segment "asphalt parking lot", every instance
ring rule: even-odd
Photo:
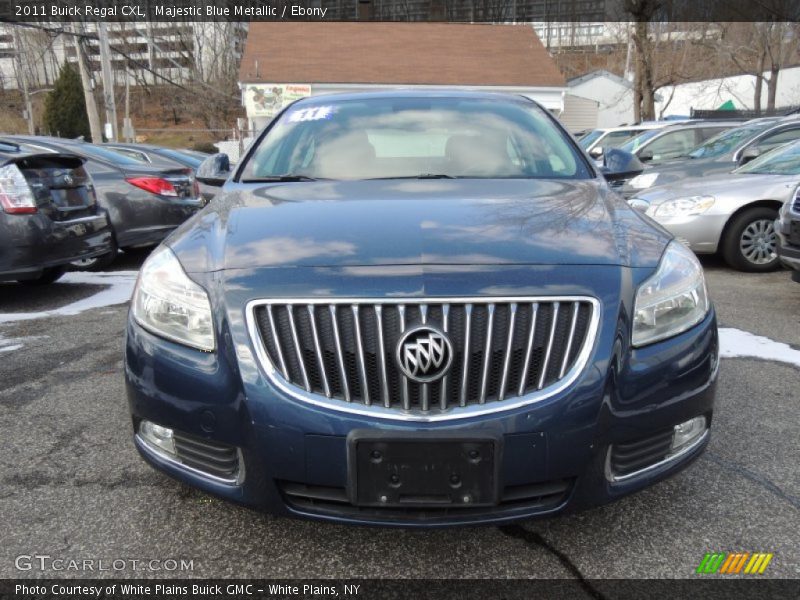
[[[41,555],[83,560],[192,560],[191,572],[133,570],[94,572],[98,576],[287,577],[574,578],[691,577],[706,551],[772,552],[775,556],[763,577],[800,578],[800,314],[800,288],[785,271],[761,275],[734,273],[715,260],[703,260],[722,328],[723,352],[712,438],[708,451],[688,469],[673,478],[612,505],[569,516],[509,526],[418,531],[347,527],[271,517],[213,499],[177,483],[147,467],[134,451],[122,377],[123,329],[132,282],[143,257],[125,257],[107,274],[70,274],[66,282],[39,289],[0,283],[0,551],[0,577],[90,576],[94,573],[18,570],[14,563],[19,555]]]

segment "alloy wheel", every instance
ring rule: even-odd
[[[776,252],[777,240],[773,221],[766,219],[758,219],[747,225],[742,232],[739,245],[742,255],[748,262],[759,265],[766,264],[776,260],[777,256]]]

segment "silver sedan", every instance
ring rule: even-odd
[[[778,267],[777,240],[774,223],[781,205],[789,199],[800,182],[800,142],[795,142],[776,149],[729,173],[701,178],[695,178],[641,192],[629,201],[631,205],[650,216],[698,254],[720,253],[727,263],[738,270],[755,272],[772,270]]]

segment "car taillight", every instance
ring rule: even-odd
[[[9,214],[29,214],[36,213],[38,209],[31,189],[22,173],[16,165],[10,164],[0,168],[0,206],[2,206],[3,211]]]
[[[132,185],[144,190],[158,195],[176,197],[179,195],[177,190],[173,184],[166,179],[155,177],[136,177],[132,178],[127,178],[126,181]]]

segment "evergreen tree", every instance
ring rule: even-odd
[[[90,141],[90,129],[80,77],[74,67],[66,62],[61,70],[53,89],[48,95],[45,102],[44,121],[45,128],[50,134],[68,138],[75,138],[83,136]]]

